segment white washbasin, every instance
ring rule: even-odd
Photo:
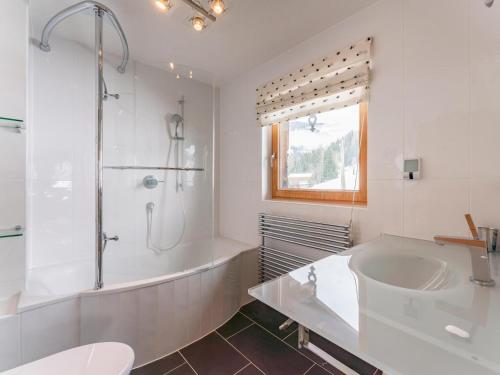
[[[375,280],[382,283],[401,288],[425,291],[433,291],[448,288],[453,284],[456,277],[445,261],[439,259],[408,254],[386,253],[379,254],[370,252],[366,253],[355,254],[351,259],[350,265],[352,269],[371,279]]]

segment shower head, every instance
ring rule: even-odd
[[[181,115],[177,114],[173,114],[171,117],[171,123],[175,123],[177,126],[178,124],[183,122],[183,119]]]
[[[173,136],[171,135],[171,139],[178,140],[184,140],[184,121],[183,117],[179,114],[172,114],[170,118],[170,124],[173,124],[174,126]],[[169,125],[169,134],[171,134],[170,125]]]

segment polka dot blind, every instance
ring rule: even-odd
[[[261,86],[257,90],[257,121],[263,126],[279,123],[284,123],[291,120],[310,115],[354,105],[367,99],[369,88],[372,38],[370,37],[317,60],[300,68],[293,72],[278,78]]]

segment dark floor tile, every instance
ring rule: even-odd
[[[182,354],[199,375],[232,375],[246,365],[248,361],[221,337],[214,332],[185,348],[181,350]]]
[[[181,355],[177,352],[141,367],[136,369],[131,372],[131,375],[162,375],[175,368],[185,362]]]
[[[174,370],[170,372],[168,372],[168,375],[197,375],[187,363],[184,364]]]
[[[331,342],[325,339],[319,335],[311,331],[310,332],[310,342],[317,346],[348,367],[349,367],[361,375],[373,375],[377,369],[373,366]],[[323,367],[332,372],[333,367],[311,352],[306,349],[301,350],[301,352]],[[297,333],[295,333],[285,340],[285,341],[291,345],[297,346]]]
[[[260,369],[268,375],[301,375],[312,366],[313,362],[303,356],[275,337],[271,335],[257,325],[253,325],[228,340],[232,344],[256,365]]]
[[[263,375],[263,373],[257,369],[254,365],[251,364],[245,368],[241,371],[236,374],[238,375]]]
[[[297,329],[297,324],[293,323],[289,328],[283,331],[279,331],[279,326],[289,318],[275,310],[259,301],[254,301],[240,308],[241,312],[280,338],[284,338]]]
[[[315,365],[304,375],[330,375],[330,373],[325,370],[317,365]]]
[[[335,375],[343,375],[343,372],[342,372],[309,350],[305,349],[298,349],[298,332],[294,332],[293,334],[286,338],[285,342],[286,342],[291,346],[295,348],[310,359],[323,368],[327,370],[331,373]]]
[[[222,336],[226,338],[253,324],[254,323],[240,313],[238,313],[225,324],[217,330]]]

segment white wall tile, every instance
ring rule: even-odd
[[[500,204],[500,178],[492,179],[481,179],[480,178],[472,180],[470,187],[470,209],[476,223],[475,225],[495,228],[499,228],[500,222],[500,211],[498,208]]]
[[[259,240],[256,230],[258,212],[265,211],[321,221],[346,223],[350,218],[350,209],[337,206],[262,201],[268,187],[262,185],[262,159],[241,156],[242,148],[258,155],[262,147],[261,140],[248,135],[255,127],[255,87],[333,49],[369,35],[374,36],[373,71],[369,105],[368,148],[369,201],[367,208],[354,209],[355,241],[366,241],[383,232],[429,239],[437,232],[453,235],[467,234],[463,214],[471,209],[498,228],[500,222],[479,192],[493,192],[500,174],[495,153],[500,136],[496,120],[500,115],[497,103],[500,96],[500,47],[497,42],[500,32],[494,25],[500,8],[487,9],[481,1],[459,0],[382,0],[264,64],[227,83],[221,88],[220,175],[219,230],[223,236],[257,244]],[[403,157],[422,157],[423,180],[412,183],[401,181]],[[252,176],[259,174],[257,182]]]
[[[0,117],[14,118],[24,120],[27,127],[26,103],[27,99],[26,91],[27,81],[27,47],[28,43],[27,26],[27,2],[18,0],[7,0],[2,2],[2,11],[0,15],[0,48],[6,53],[0,62]],[[11,228],[17,225],[25,226],[25,213],[26,131],[17,132],[3,128],[0,133],[0,229]],[[23,288],[25,271],[22,265],[24,261],[24,238],[19,238],[14,241],[5,239],[0,242],[0,299],[17,292]],[[0,362],[5,362],[4,357]]]
[[[440,180],[424,180],[414,183],[410,183],[405,185],[404,210],[404,234],[413,238],[432,239],[434,235],[439,234],[449,235],[450,234],[468,236],[469,234],[464,216],[469,210],[469,184],[468,180],[462,179],[444,179]]]
[[[179,80],[166,71],[130,61],[125,74],[117,74],[114,64],[116,57],[107,54],[105,77],[109,92],[121,94],[119,100],[110,97],[104,104],[104,165],[119,165],[174,166],[173,156],[167,161],[168,150],[174,147],[168,136],[167,125],[171,115],[180,112],[179,99],[185,97],[185,140],[181,146],[184,166],[206,168],[204,173],[181,173],[185,187],[183,195],[175,192],[175,173],[148,171],[122,171],[106,170],[104,176],[104,230],[111,235],[118,235],[121,241],[109,244],[106,262],[147,251],[146,246],[146,203],[155,202],[153,237],[157,246],[166,247],[176,242],[182,232],[182,205],[186,211],[186,224],[182,243],[212,235],[212,178],[213,96],[212,86],[191,80]],[[32,169],[29,205],[33,247],[29,250],[31,268],[71,261],[93,261],[95,242],[95,176],[94,169],[95,147],[95,115],[93,53],[73,42],[54,36],[51,54],[42,53],[36,46],[31,46],[34,79],[32,85],[34,127],[30,134]],[[167,182],[152,192],[144,188],[142,180],[149,173]]]
[[[12,316],[0,318],[0,371],[6,370],[21,364],[21,339],[20,322],[21,320],[19,315],[14,315]]]
[[[80,345],[80,302],[78,298],[68,300],[21,313],[21,331],[22,353],[22,362],[24,363],[36,360],[46,356]]]

